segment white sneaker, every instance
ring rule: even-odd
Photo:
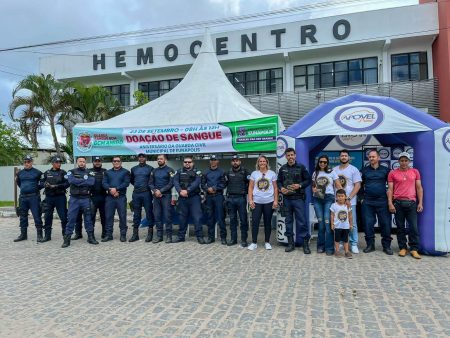
[[[253,243],[252,243],[248,246],[248,250],[254,251],[255,249],[256,251],[257,245],[258,244]]]
[[[351,248],[351,252],[355,254],[358,254],[359,252],[358,247],[356,245],[352,245]]]
[[[270,243],[266,242],[265,245],[265,249],[268,250],[272,250],[272,247]]]

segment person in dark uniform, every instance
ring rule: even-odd
[[[237,244],[237,229],[238,221],[237,214],[239,213],[241,236],[241,247],[246,248],[248,245],[247,241],[248,235],[247,196],[249,180],[251,172],[241,166],[241,161],[239,156],[236,154],[232,156],[231,167],[229,171],[225,173],[225,178],[227,186],[227,195],[226,204],[230,220],[231,241],[227,243],[229,247]]]
[[[95,183],[94,174],[86,169],[86,158],[81,156],[77,158],[77,168],[67,171],[67,178],[70,185],[70,194],[68,216],[68,221],[62,247],[63,248],[70,246],[71,238],[80,210],[83,214],[85,229],[88,235],[88,243],[93,244],[99,244],[95,239],[91,213],[90,189]]]
[[[122,162],[120,156],[116,156],[112,158],[113,168],[108,170],[104,174],[103,183],[103,187],[108,193],[105,201],[106,231],[106,235],[102,242],[105,242],[113,240],[113,234],[114,216],[116,209],[119,216],[120,240],[122,242],[126,242],[127,224],[126,216],[127,210],[127,203],[126,190],[130,183],[130,172],[126,169],[122,167]]]
[[[180,218],[180,226],[178,234],[178,238],[173,241],[176,242],[184,242],[187,228],[188,228],[188,219],[190,215],[193,220],[195,228],[195,233],[199,244],[205,244],[201,221],[202,212],[201,207],[200,189],[201,177],[201,172],[196,170],[194,166],[193,156],[185,156],[183,162],[184,163],[183,167],[176,172],[174,179],[174,186],[179,195],[178,203]]]
[[[13,241],[16,242],[27,240],[28,216],[28,211],[31,210],[37,232],[37,242],[43,242],[43,226],[41,217],[40,198],[40,189],[42,189],[40,182],[42,174],[40,170],[33,168],[33,161],[32,156],[28,155],[23,158],[24,164],[24,168],[17,173],[16,178],[16,185],[20,188],[19,205],[20,227],[21,234]]]
[[[92,216],[92,220],[95,230],[95,224],[97,211],[99,212],[102,229],[101,235],[101,239],[104,239],[106,235],[105,200],[106,196],[106,192],[102,184],[103,179],[106,169],[102,168],[102,158],[99,156],[93,156],[93,166],[90,171],[94,172],[95,183],[91,190],[92,211],[91,212]],[[82,212],[80,212],[75,226],[75,233],[71,240],[77,240],[82,238]]]
[[[286,230],[285,235],[288,239],[288,245],[285,251],[290,252],[295,249],[293,226],[294,214],[299,237],[303,240],[303,250],[304,254],[310,254],[309,242],[311,235],[306,219],[305,199],[306,197],[305,190],[311,183],[311,177],[305,166],[296,162],[296,154],[294,148],[286,148],[285,153],[287,163],[281,166],[278,175],[278,183],[279,189],[283,195],[283,207],[286,214],[285,225],[286,223]]]
[[[52,168],[44,172],[41,184],[45,189],[45,200],[43,201],[44,223],[44,229],[45,233],[44,242],[51,240],[52,226],[54,209],[56,208],[56,210],[61,221],[62,233],[64,237],[67,223],[67,205],[66,190],[69,186],[66,171],[61,169],[62,158],[58,156],[52,157]]]
[[[201,185],[202,189],[206,195],[206,203],[208,231],[208,237],[205,244],[209,244],[215,242],[215,226],[217,222],[220,230],[221,244],[223,245],[227,245],[224,209],[224,199],[223,192],[226,186],[224,171],[219,166],[219,161],[216,155],[210,155],[210,167],[202,174]]]
[[[144,242],[151,242],[153,238],[154,217],[153,213],[152,194],[149,187],[150,176],[153,170],[152,166],[146,164],[146,155],[141,152],[138,156],[139,164],[131,168],[131,173],[130,182],[134,187],[132,196],[133,214],[133,234],[129,241],[130,242],[134,242],[139,240],[139,227],[141,223],[142,207],[145,210],[146,218],[149,224],[148,234]]]
[[[163,154],[157,156],[158,167],[153,170],[151,174],[149,186],[153,194],[153,211],[155,219],[157,234],[153,242],[156,243],[163,241],[164,223],[166,224],[166,243],[172,243],[172,209],[171,202],[172,196],[171,192],[173,185],[173,180],[175,173],[173,169],[167,166],[167,156]]]

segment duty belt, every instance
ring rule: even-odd
[[[227,194],[227,196],[232,197],[243,197],[247,195],[245,194]]]
[[[40,193],[35,192],[37,193],[22,194],[20,194],[20,197],[29,197],[36,196]]]
[[[142,192],[147,192],[150,190],[147,188],[143,188],[139,189],[134,189],[133,192],[141,193]]]

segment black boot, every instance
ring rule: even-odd
[[[105,234],[105,236],[101,241],[101,242],[105,242],[112,241],[113,239],[113,238],[112,234]]]
[[[51,228],[48,228],[44,230],[45,234],[43,241],[44,242],[50,241],[51,240],[51,236],[52,230]]]
[[[285,252],[291,252],[295,250],[295,246],[293,236],[288,236],[288,246],[286,247]]]
[[[209,237],[205,240],[205,244],[210,244],[215,242],[215,239],[213,237]]]
[[[126,242],[126,234],[121,234],[120,237],[120,241],[122,242]]]
[[[21,228],[21,233],[15,240],[14,238],[14,242],[18,242],[20,241],[27,240],[27,228]]]
[[[129,240],[129,242],[134,242],[139,240],[139,228],[133,228],[133,234],[132,236]]]
[[[72,240],[77,240],[83,238],[81,231],[79,234],[77,231],[71,239]]]
[[[368,253],[373,252],[376,250],[375,247],[375,245],[373,244],[368,244],[366,248],[364,249],[363,250],[364,253]]]
[[[90,244],[93,244],[96,245],[100,243],[95,239],[94,232],[89,232],[88,234],[88,238],[87,242]]]
[[[69,245],[70,247],[71,236],[69,235],[65,235],[64,237],[64,241],[61,247],[64,248],[68,247]]]
[[[163,236],[161,235],[157,235],[153,241],[153,243],[156,243],[154,244],[161,242],[163,242]]]
[[[37,242],[40,243],[44,242],[43,235],[43,230],[41,229],[37,229]]]
[[[305,239],[303,243],[303,250],[304,254],[311,254],[311,251],[309,247],[309,239]]]
[[[198,243],[204,245],[202,244],[206,244],[204,238],[202,237],[197,237],[197,239]]]
[[[172,237],[172,235],[168,235],[167,234],[165,243],[169,244],[173,242]]]
[[[106,229],[104,225],[102,225],[101,239],[102,239],[106,238],[107,234],[106,233]]]
[[[223,245],[227,245],[227,241],[226,238],[221,238],[221,244]]]
[[[227,246],[232,246],[237,245],[237,239],[231,239],[227,244]]]
[[[145,240],[145,242],[152,242],[153,238],[153,227],[149,227],[148,232],[148,234]]]
[[[62,226],[62,236],[64,237],[66,229],[66,226]]]

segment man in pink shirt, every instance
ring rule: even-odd
[[[417,213],[423,211],[423,191],[419,170],[409,167],[410,161],[410,155],[406,152],[402,152],[399,157],[400,168],[390,171],[388,178],[388,203],[390,212],[395,214],[395,220],[397,227],[397,238],[400,251],[399,256],[404,257],[407,253],[407,246],[405,220],[407,221],[409,230],[408,238],[411,256],[417,259],[421,258],[418,253],[419,241],[419,235],[417,223]]]

